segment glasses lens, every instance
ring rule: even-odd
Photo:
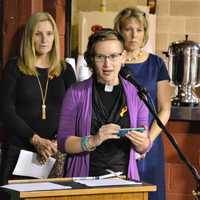
[[[106,56],[107,55],[97,54],[95,56],[95,61],[98,62],[105,62],[106,59],[110,59],[108,60],[113,61],[119,60],[117,59],[123,54],[121,53],[113,53],[113,54]]]

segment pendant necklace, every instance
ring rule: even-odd
[[[38,82],[41,94],[42,102],[42,109],[41,107],[42,115],[42,120],[46,120],[47,116],[46,111],[46,100],[48,88],[49,78],[47,75],[46,87],[45,85],[45,91],[43,91],[41,83],[37,73],[36,74],[36,75]]]
[[[144,54],[141,49],[137,54],[138,55],[132,55],[131,57],[127,57],[126,60],[128,62],[134,62],[141,59],[142,58],[143,58]]]

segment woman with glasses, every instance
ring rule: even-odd
[[[93,73],[92,77],[71,87],[66,93],[64,99],[61,111],[58,135],[58,146],[62,152],[67,152],[68,156],[68,162],[66,168],[67,174],[65,175],[69,177],[84,176],[97,176],[106,174],[108,169],[115,171],[120,171],[129,178],[135,179],[139,180],[135,157],[135,152],[144,153],[149,149],[150,143],[146,127],[148,123],[148,113],[146,108],[142,101],[138,97],[136,88],[127,81],[122,78],[119,74],[121,67],[125,61],[126,55],[124,48],[124,39],[120,34],[110,29],[103,29],[94,33],[90,36],[86,51],[84,55],[87,62]],[[124,136],[120,137],[119,132],[121,128],[130,128],[145,127],[144,132],[134,131],[128,131]]]
[[[169,77],[166,66],[161,58],[156,55],[150,54],[144,51],[143,48],[148,40],[148,22],[147,15],[142,11],[136,8],[124,8],[116,17],[114,26],[116,31],[120,32],[124,37],[126,42],[125,44],[125,48],[127,52],[127,57],[125,63],[126,67],[128,67],[134,77],[148,90],[157,110],[160,120],[166,125],[170,115],[170,92]],[[162,140],[160,134],[161,130],[157,124],[154,120],[152,114],[149,117],[149,126],[151,127],[149,131],[150,140],[152,141],[152,147],[150,151],[144,156],[140,157],[137,162],[140,176],[142,181],[151,183],[157,185],[157,192],[150,193],[150,200],[165,200],[164,169],[164,152]]]

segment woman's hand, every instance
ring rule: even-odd
[[[148,135],[148,131],[146,127],[145,126],[145,131],[143,132],[133,131],[129,131],[126,135],[126,136],[131,142],[135,147],[135,148],[137,152],[142,154],[146,152],[150,147],[151,146],[151,142],[149,137]]]
[[[43,138],[42,139],[39,135],[35,134],[34,135],[32,138],[31,142],[35,148],[39,155],[38,154],[38,159],[41,164],[44,164],[48,159],[48,158],[57,152],[57,141],[54,140],[52,141],[48,139]]]
[[[117,134],[120,128],[120,126],[116,124],[110,123],[111,124],[102,125],[99,130],[97,134],[97,135],[94,136],[95,144],[97,146],[98,146],[104,142],[105,141],[109,139],[119,139],[119,137],[115,134]]]

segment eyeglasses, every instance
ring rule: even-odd
[[[105,62],[106,60],[107,59],[112,62],[114,62],[118,60],[118,58],[123,54],[121,53],[112,53],[114,54],[106,55],[100,54],[96,54],[94,57],[96,62]]]

